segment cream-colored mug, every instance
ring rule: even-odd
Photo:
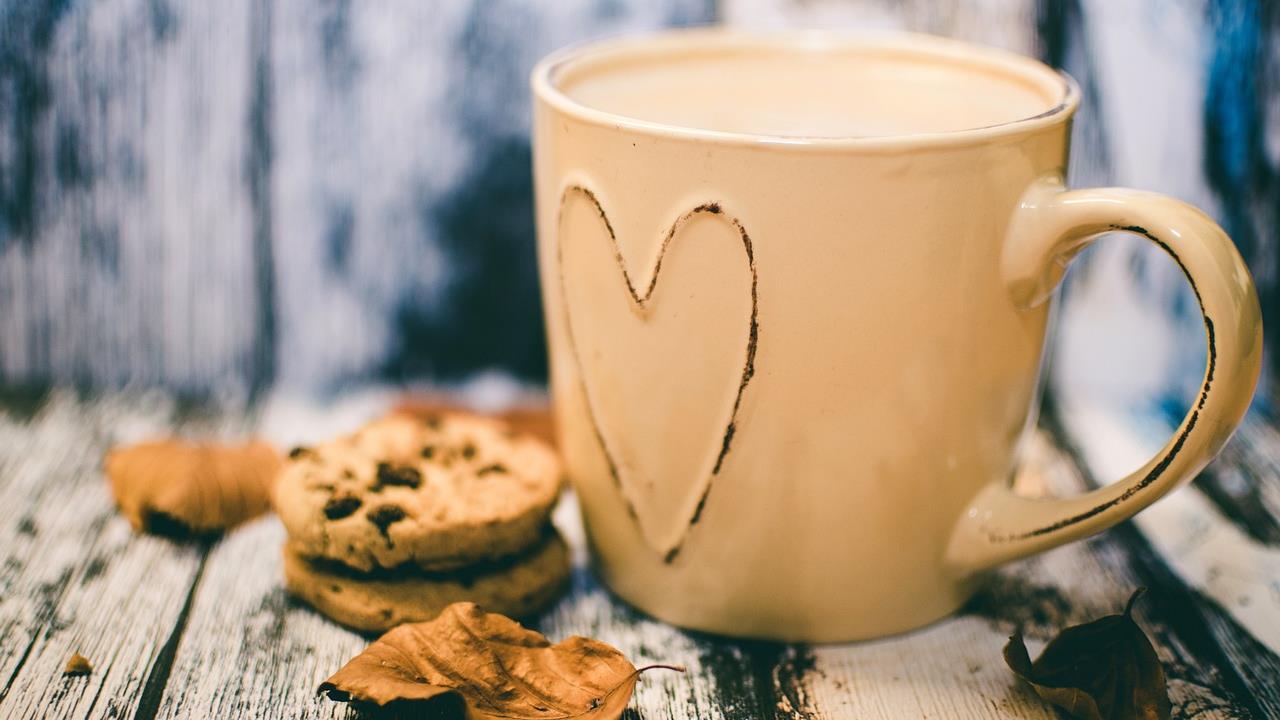
[[[755,34],[696,29],[607,41],[557,52],[535,68],[535,167],[540,264],[559,439],[601,577],[622,598],[663,621],[715,633],[804,641],[844,641],[905,631],[949,614],[966,601],[983,569],[1096,533],[1127,518],[1192,477],[1219,451],[1247,409],[1259,372],[1262,346],[1259,305],[1250,275],[1229,238],[1205,214],[1172,198],[1126,189],[1064,190],[1069,128],[1080,95],[1072,80],[1031,59],[953,41],[910,35]],[[1205,379],[1188,415],[1164,449],[1131,476],[1078,497],[1045,500],[1021,498],[1009,489],[1021,440],[1034,420],[1049,298],[1071,257],[1099,235],[1113,230],[1142,235],[1174,258],[1200,301],[1209,346]]]

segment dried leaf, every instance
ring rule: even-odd
[[[167,535],[206,534],[223,530],[265,512],[269,507],[269,488],[282,462],[277,451],[266,443],[255,441],[242,446],[195,444],[176,439],[167,439],[112,450],[106,457],[105,469],[118,506],[135,530]]]
[[[92,672],[92,666],[89,660],[76,651],[67,662],[62,673],[67,676],[76,676],[87,675]]]
[[[618,650],[598,641],[576,636],[554,645],[541,635],[502,615],[486,613],[471,603],[454,603],[431,622],[403,624],[388,632],[321,685],[319,689],[334,700],[397,707],[412,704],[418,710],[448,717],[556,720],[587,717],[602,720],[619,717],[628,703],[640,672]]]
[[[404,398],[393,410],[393,413],[405,414],[422,420],[442,413],[462,413],[496,418],[504,422],[516,433],[534,437],[555,448],[556,443],[553,420],[549,410],[545,405],[516,406],[499,413],[488,414],[475,411],[434,396]]]
[[[1065,629],[1049,643],[1036,661],[1031,661],[1020,633],[1015,633],[1004,648],[1005,661],[1014,673],[1030,684],[1043,699],[1061,708],[1074,717],[1089,720],[1133,719],[1164,720],[1170,717],[1171,709],[1167,694],[1165,676],[1157,656],[1147,637],[1131,617],[1132,607],[1144,590],[1140,587],[1131,597],[1123,613],[1104,617],[1089,623]]]

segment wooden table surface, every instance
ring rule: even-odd
[[[40,394],[7,392],[0,410],[0,718],[290,718],[357,717],[347,706],[316,696],[316,686],[368,643],[367,639],[338,627],[288,597],[281,582],[282,527],[274,517],[261,518],[211,543],[180,543],[135,535],[114,509],[101,473],[101,458],[109,445],[173,431],[197,437],[236,437],[257,432],[284,446],[341,432],[384,410],[394,398],[381,391],[348,396],[319,406],[272,397],[247,412],[148,392],[85,398],[67,390]],[[577,563],[571,592],[536,623],[552,640],[579,633],[611,642],[637,663],[684,663],[687,674],[651,672],[638,685],[629,718],[1054,718],[1056,713],[1014,679],[1001,660],[1002,643],[1021,626],[1034,654],[1059,628],[1119,610],[1137,585],[1150,589],[1136,613],[1164,663],[1176,717],[1280,717],[1280,434],[1266,416],[1253,414],[1220,460],[1204,476],[1131,522],[1100,537],[1006,567],[957,616],[911,634],[860,644],[811,647],[725,640],[681,631],[642,616],[610,596],[585,569],[582,536],[572,496],[563,501],[556,520],[574,543]],[[1157,422],[1060,407],[1036,435],[1019,486],[1028,493],[1069,493],[1135,464],[1166,430]],[[95,670],[87,677],[62,677],[61,668],[74,651],[89,657]]]

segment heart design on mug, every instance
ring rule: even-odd
[[[750,238],[740,222],[715,203],[702,204],[675,218],[648,263],[652,270],[635,283],[607,214],[593,191],[573,184],[562,193],[558,221],[557,262],[567,335],[577,366],[590,421],[615,482],[646,543],[670,563],[703,512],[713,484],[733,446],[743,394],[753,375],[758,336],[757,275]]]

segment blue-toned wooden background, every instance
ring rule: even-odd
[[[274,387],[320,392],[351,383],[407,379],[452,380],[493,369],[537,382],[546,370],[533,252],[527,72],[539,55],[570,41],[635,29],[719,21],[746,26],[895,27],[950,35],[1015,49],[1064,67],[1080,79],[1087,100],[1076,126],[1074,184],[1126,184],[1169,193],[1202,206],[1226,225],[1255,271],[1269,322],[1279,321],[1280,65],[1277,4],[1232,0],[721,0],[453,0],[436,2],[333,0],[0,0],[0,384],[70,383],[94,387],[157,383],[192,392],[242,392]],[[1179,405],[1202,371],[1203,341],[1192,299],[1172,263],[1132,239],[1116,238],[1091,251],[1090,262],[1072,273],[1059,320],[1050,377],[1055,387],[1116,400]]]

